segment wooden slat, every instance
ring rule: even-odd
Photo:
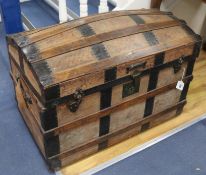
[[[53,59],[49,59],[47,62],[48,65],[55,68],[51,74],[41,76],[40,74],[39,77],[41,79],[48,79],[45,77],[52,77],[53,82],[49,84],[42,82],[45,88],[46,88],[52,85],[52,84],[56,84],[71,79],[69,80],[76,78],[92,73],[98,72],[102,70],[106,69],[111,66],[116,66],[125,63],[129,62],[135,59],[139,59],[140,62],[143,61],[144,57],[156,54],[160,52],[166,52],[175,48],[188,46],[194,44],[193,40],[189,38],[179,38],[176,40],[168,41],[166,46],[164,42],[161,43],[152,47],[147,47],[141,48],[140,44],[138,45],[131,47],[130,48],[131,44],[129,46],[129,39],[127,45],[125,45],[125,50],[127,47],[130,51],[126,52],[122,55],[118,55],[118,53],[123,51],[121,49],[117,49],[118,43],[118,42],[114,45],[116,45],[116,55],[109,59],[105,59],[101,61],[95,60],[95,58],[91,57],[87,57],[83,60],[89,59],[88,60],[85,65],[83,61],[84,64],[77,66],[75,66],[75,60],[72,59],[72,57],[68,57],[65,55],[64,59],[63,56],[64,62],[57,62],[56,59],[61,59],[57,57]],[[139,47],[140,48],[132,51],[131,48],[135,47]],[[78,62],[81,63],[81,57],[78,57]],[[111,48],[109,49],[115,49],[115,47]],[[140,43],[144,45],[144,42]],[[36,66],[38,67],[39,62]],[[108,44],[109,47],[109,43],[104,43]],[[84,55],[83,53],[80,54]]]
[[[166,22],[154,23],[142,25],[139,25],[109,32],[107,34],[106,32],[89,37],[81,39],[80,40],[69,43],[63,43],[59,45],[55,46],[54,46],[43,51],[38,51],[40,52],[36,54],[40,54],[39,57],[30,60],[32,64],[33,63],[43,60],[73,51],[74,50],[80,49],[86,47],[96,44],[124,37],[136,34],[154,30],[160,29],[177,26],[181,24],[180,22],[176,21],[168,21]]]
[[[65,44],[69,44],[77,42],[80,40],[83,40],[90,36],[97,35],[101,34],[102,36],[105,33],[117,31],[137,26],[138,25],[144,25],[165,22],[170,22],[175,20],[169,16],[165,15],[132,15],[130,16],[120,16],[115,18],[111,18],[103,20],[90,23],[85,25],[79,26],[70,30],[63,32],[60,33],[54,37],[51,37],[35,42],[35,47],[38,48],[38,57],[42,57],[44,56],[40,54],[43,52],[43,53],[49,49],[53,48],[54,47],[64,47]],[[142,20],[136,21],[132,19],[135,17]],[[140,24],[135,23],[140,21]],[[33,57],[34,61],[37,59]],[[89,33],[88,32],[90,31],[90,35],[88,35]]]
[[[35,89],[31,82],[29,80],[22,71],[18,64],[17,62],[16,64],[16,62],[12,56],[10,56],[10,60],[12,63],[11,64],[15,65],[16,69],[18,69],[19,73],[20,71],[21,78],[22,76],[24,80],[29,87],[32,91],[32,92],[41,103],[43,103],[42,98],[40,95],[42,93],[39,93],[37,89]],[[16,76],[15,72],[14,75],[15,76]]]
[[[167,91],[175,87],[177,82],[174,82],[168,85],[151,91],[147,93],[134,98],[123,102],[115,105],[111,107],[105,109],[98,112],[85,117],[83,116],[82,115],[81,119],[74,121],[53,129],[45,132],[45,134],[51,134],[51,132],[55,134],[53,135],[58,135],[63,132],[68,131],[72,129],[89,123],[95,121],[104,116],[106,116],[121,109],[124,109],[128,107],[137,103],[143,102],[144,100],[162,93]],[[184,79],[185,84],[186,82],[188,83],[192,78],[192,76],[189,76]]]
[[[53,156],[48,159],[54,159],[52,158],[59,157],[61,159],[62,159],[71,155],[75,153],[86,149],[102,142],[118,135],[120,135],[124,133],[129,130],[142,125],[145,123],[150,122],[155,119],[159,118],[160,117],[166,113],[167,113],[175,109],[179,106],[185,105],[186,101],[182,101],[175,105],[170,107],[170,108],[157,114],[151,116],[138,121],[133,124],[128,126],[128,127],[121,129],[115,132],[111,133],[108,134],[98,138],[98,139],[93,140],[86,144],[83,144],[77,147],[67,151],[61,154],[54,156]]]
[[[77,78],[70,81],[66,81],[60,84],[60,97],[63,97],[71,94],[74,93],[77,88],[82,88],[83,86],[83,90],[86,90],[99,85],[103,84],[103,80],[104,72],[94,72],[96,73],[86,76],[81,77],[83,78]],[[120,64],[117,68],[117,77],[120,78],[128,75],[127,71],[126,71],[128,66],[141,62],[146,61],[147,63],[145,67],[145,69],[149,69],[153,67],[154,54],[150,56],[145,58],[145,60],[137,60],[125,63],[126,64]],[[182,55],[187,56],[192,54],[193,50],[193,45],[186,47],[182,47],[174,49],[165,53],[165,63],[170,62],[175,59],[181,57]],[[27,78],[16,63],[11,56],[11,61],[13,61],[23,77],[37,98],[43,103],[42,99],[37,92],[33,87]]]
[[[16,98],[18,103],[18,106],[23,118],[26,123],[28,128],[32,134],[33,138],[34,138],[38,145],[40,150],[44,156],[46,156],[45,152],[44,141],[44,137],[42,133],[42,131],[37,124],[36,120],[33,119],[35,118],[31,112],[27,107],[27,105],[23,96],[23,93],[19,82],[17,82],[15,77],[11,76],[15,87]]]
[[[96,140],[91,141],[88,143],[72,149],[59,155],[53,157],[59,158],[61,161],[63,166],[64,165],[69,165],[75,162],[76,160],[71,157],[74,157],[75,156],[79,158],[78,160],[79,160],[95,153],[99,151],[95,150],[85,155],[81,153],[86,152],[97,145],[98,144],[103,143],[105,140],[109,142],[109,146],[113,146],[115,144],[120,142],[124,140],[140,133],[140,128],[149,121],[151,124],[151,128],[159,124],[158,121],[166,121],[169,119],[176,117],[176,108],[179,107],[183,107],[185,104],[185,102],[182,102],[162,112],[158,115],[154,115],[146,119],[142,120],[141,120],[140,124],[136,123],[132,124],[125,128],[109,134],[99,138]],[[68,158],[72,158],[71,160]]]
[[[47,45],[49,47],[39,47],[39,50],[31,45],[22,49],[27,57],[23,57],[25,62],[25,68],[28,73],[30,68],[31,70],[30,77],[32,77],[32,81],[39,94],[46,89],[61,83],[75,79],[81,78],[86,75],[93,74],[104,70],[111,66],[115,66],[135,60],[139,59],[140,60],[150,54],[153,55],[162,51],[167,51],[184,45],[188,45],[194,43],[194,38],[192,38],[193,33],[187,34],[184,29],[181,29],[180,25],[186,25],[180,22],[166,13],[155,11],[146,10],[138,11],[127,11],[102,14],[100,16],[102,22],[106,20],[105,15],[108,19],[115,19],[115,15],[119,17],[137,14],[140,14],[137,19],[130,17],[133,22],[143,20],[151,22],[153,18],[156,19],[157,15],[160,14],[160,18],[162,22],[158,22],[142,24],[118,30],[114,27],[115,31],[108,29],[109,32],[97,33],[95,36],[83,37],[78,34],[70,41],[65,37],[61,40],[62,31],[58,32],[59,41],[63,41],[55,45],[54,39],[57,35],[48,39],[39,40],[38,44]],[[76,28],[80,22],[86,24],[84,18],[72,22],[69,30]],[[88,22],[96,23],[93,27],[98,26],[99,15],[86,18],[85,19],[92,20]],[[98,50],[104,51],[104,59],[100,59],[97,53]],[[155,41],[156,46],[150,46],[149,39],[151,43],[151,35]],[[32,65],[27,65],[28,60],[29,58],[33,59]],[[56,26],[48,30],[56,30]],[[150,30],[150,35],[145,35],[149,32]],[[50,41],[54,44],[49,45]],[[166,16],[166,18],[162,18],[161,16]],[[100,50],[98,44],[101,44]],[[46,29],[41,31],[47,31]]]
[[[60,33],[52,37],[44,38],[46,39],[35,42],[36,47],[41,50],[47,47],[50,47],[50,45],[58,45],[64,43],[70,43],[78,40],[84,37],[88,37],[88,28],[91,33],[89,34],[99,34],[126,28],[129,27],[135,26],[138,24],[131,18],[134,16],[139,18],[145,23],[150,24],[148,23],[162,22],[174,20],[170,15],[131,15],[129,16],[121,16],[113,18],[105,19],[100,21],[96,21],[91,23],[82,25],[72,29]],[[87,32],[84,31],[87,29]]]
[[[27,35],[29,40],[30,41],[26,44],[31,44],[38,41],[42,40],[49,37],[52,37],[58,34],[72,29],[79,26],[93,22],[102,20],[116,17],[120,16],[135,15],[133,14],[142,15],[155,15],[159,14],[166,15],[170,14],[167,12],[162,12],[155,10],[130,10],[126,11],[114,11],[109,13],[105,13],[99,14],[94,16],[94,15],[75,20],[55,26],[43,29],[41,29],[35,32],[36,31],[31,31],[33,32],[29,35]],[[22,47],[26,46],[27,45],[22,45]]]
[[[61,169],[61,173],[64,175],[75,175],[80,174],[86,171],[110,160],[122,154],[124,154],[132,149],[136,148],[158,137],[160,137],[166,133],[186,123],[196,119],[200,118],[201,115],[205,115],[206,111],[206,102],[205,89],[206,61],[205,56],[206,58],[206,52],[202,52],[197,60],[194,71],[194,79],[191,84],[189,90],[186,107],[185,106],[182,114],[175,118],[170,120],[169,121],[158,126],[145,132],[109,148],[94,155],[86,158],[85,159]]]

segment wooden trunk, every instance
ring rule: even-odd
[[[193,67],[200,50],[201,38],[188,27],[184,21],[179,20],[170,13],[153,10],[137,10],[131,11],[111,12],[83,18],[51,27],[12,35],[7,37],[11,67],[11,76],[14,83],[18,105],[23,117],[46,160],[53,169],[70,164],[76,161],[122,141],[159,124],[181,113],[186,101],[186,97],[190,82],[192,78]],[[176,89],[177,81],[184,81],[184,87],[182,91]]]

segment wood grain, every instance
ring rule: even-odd
[[[155,96],[166,92],[172,89],[175,89],[177,82],[173,82],[170,84],[154,90],[152,90],[147,93],[129,100],[121,102],[113,106],[106,108],[95,113],[91,114],[88,116],[83,116],[79,119],[76,120],[70,123],[67,123],[63,125],[53,129],[47,131],[45,134],[49,134],[53,133],[54,135],[58,135],[65,132],[84,125],[95,121],[100,119],[101,117],[109,115],[112,113],[118,112],[119,110],[123,110],[129,107],[130,106],[143,102],[147,99]],[[188,76],[183,79],[184,83],[190,83],[191,79],[192,81],[192,76]]]
[[[59,25],[57,25],[43,29],[39,30],[36,30],[29,33],[28,31],[26,34],[30,42],[28,43],[30,44],[45,39],[49,37],[52,37],[59,34],[60,33],[67,31],[79,26],[93,22],[98,21],[105,20],[103,19],[108,19],[121,16],[136,15],[157,15],[159,14],[166,15],[169,13],[165,12],[161,12],[154,9],[155,10],[151,10],[143,9],[141,10],[133,10],[121,11],[121,13],[117,12],[118,11],[113,11],[109,13],[101,13],[97,16],[92,15],[90,16],[84,17],[78,20],[74,20],[68,23],[64,23]],[[13,39],[16,40],[16,39],[14,35]]]
[[[146,31],[154,30],[176,26],[178,26],[182,23],[169,19],[168,21],[160,22],[157,20],[147,24],[147,23],[141,25],[137,25],[134,21],[132,26],[127,25],[125,28],[120,28],[121,24],[118,29],[113,27],[108,27],[107,22],[102,23],[107,26],[107,30],[103,30],[101,33],[97,33],[95,29],[92,30],[97,34],[89,37],[83,37],[78,31],[74,30],[67,34],[68,33],[62,33],[58,35],[53,38],[46,39],[44,40],[40,43],[35,43],[35,47],[39,48],[38,49],[39,59],[35,58],[31,60],[32,63],[38,61],[47,59],[76,50],[85,47],[110,40],[114,40],[114,39],[123,37],[139,33],[148,32]],[[128,22],[128,20],[124,20],[124,24]],[[95,24],[100,28],[99,24]],[[113,23],[109,21],[110,25],[111,24]],[[160,18],[155,18],[158,19]]]
[[[111,58],[98,61],[92,53],[92,49],[90,47],[86,47],[75,51],[70,52],[51,58],[46,61],[48,65],[51,69],[52,73],[47,76],[52,76],[53,80],[53,84],[57,83],[78,77],[97,71],[108,68],[108,65],[111,66],[128,62],[142,57],[144,56],[151,55],[155,52],[159,52],[161,50],[166,50],[171,48],[175,48],[179,46],[193,43],[193,39],[187,35],[185,31],[179,27],[172,27],[158,30],[154,32],[159,42],[159,44],[155,46],[151,47],[148,44],[145,40],[143,34],[136,34],[131,36],[120,38],[113,40],[103,42],[106,48],[108,53],[111,57]],[[132,55],[138,50],[138,56],[132,56]],[[33,64],[40,64],[39,62]],[[128,53],[132,53],[129,56]],[[81,55],[78,58],[77,55]],[[132,57],[129,60],[128,57]]]
[[[57,105],[56,109],[57,113],[58,125],[60,127],[66,125],[68,123],[72,124],[73,122],[75,123],[82,118],[86,119],[87,122],[91,121],[93,121],[86,117],[93,115],[91,114],[97,114],[94,116],[99,116],[100,102],[100,96],[99,92],[98,92],[91,95],[84,97],[82,102],[77,112],[73,113],[69,111],[67,102],[63,103],[64,104]],[[122,93],[123,85],[120,85],[113,87],[112,96],[112,106],[118,105],[120,103],[130,100],[132,100],[147,93],[147,89],[148,85],[149,77],[148,75],[141,77],[140,87],[139,92],[124,98],[122,98]],[[172,67],[168,67],[161,70],[160,71],[158,82],[158,88],[160,88],[174,82],[177,82],[177,80],[181,79],[182,74],[183,70],[186,66],[186,64],[184,63],[181,70],[178,73],[174,74],[174,71]],[[69,90],[73,88],[75,89],[79,88],[78,84],[82,82],[77,80],[81,80],[82,79],[77,79],[75,84],[73,80],[72,82],[65,87],[64,86],[65,91],[67,87]],[[122,68],[118,68],[118,71],[124,70],[124,74],[122,73],[118,75],[120,76],[125,75],[126,70],[127,66],[119,66]],[[41,123],[40,115],[36,110],[32,110],[37,112],[35,112],[38,123]],[[89,81],[83,79],[82,80],[84,84],[85,81],[85,85],[90,83],[94,79],[89,79]],[[33,103],[32,106],[39,109],[40,108],[36,106],[37,104],[38,103]],[[165,58],[165,59],[169,59],[173,54],[167,54],[170,56]],[[85,120],[77,122],[80,123],[78,124],[85,123]],[[33,92],[29,91],[31,96],[34,97]],[[92,76],[94,77],[99,74],[96,74]],[[14,63],[12,59],[10,63]],[[14,77],[16,74],[14,70],[14,72]],[[39,112],[43,110],[39,110],[38,109]],[[92,84],[89,86],[92,87]],[[151,57],[152,61],[153,57]],[[68,128],[69,124],[68,126],[65,128]],[[41,105],[39,102],[38,104]],[[73,125],[76,126],[76,124]],[[177,55],[176,53],[175,56]]]
[[[176,104],[165,110],[157,114],[151,115],[149,117],[142,119],[141,119],[130,125],[126,127],[120,129],[114,132],[109,133],[100,137],[99,137],[96,139],[91,140],[85,144],[80,145],[77,147],[73,147],[75,148],[66,151],[60,154],[49,158],[50,159],[56,158],[57,157],[61,159],[61,160],[65,158],[74,154],[75,153],[82,152],[80,151],[85,150],[95,145],[111,139],[115,137],[123,134],[129,131],[131,131],[135,128],[139,128],[138,127],[143,125],[149,122],[152,123],[152,122],[162,118],[166,114],[170,113],[170,112],[175,110],[176,112],[177,107],[182,107],[185,105],[186,101],[183,101]],[[121,141],[121,136],[120,139]],[[174,115],[173,117],[175,117]]]
[[[101,84],[104,80],[104,70],[116,66],[118,71],[117,77],[125,76],[125,66],[134,62],[147,61],[145,70],[153,66],[154,55],[160,52],[166,51],[165,59],[165,63],[181,56],[191,54],[195,42],[191,32],[187,32],[183,27],[185,24],[172,16],[172,14],[167,12],[161,12],[157,10],[132,10],[107,13],[86,17],[81,19],[51,27],[34,31],[9,36],[8,40],[11,45],[10,39],[16,47],[15,42],[22,51],[20,59],[24,59],[22,68],[34,88],[41,97],[40,101],[46,102],[44,95],[46,90],[60,84],[60,98],[75,92],[77,88],[87,89]],[[107,56],[103,59],[99,59],[93,47],[101,43]],[[157,43],[151,47],[144,34],[148,32],[152,32]],[[92,35],[86,36],[83,35],[80,28],[85,25],[91,26]],[[17,50],[10,48],[11,55],[18,57]],[[22,63],[18,58],[17,63]],[[97,52],[102,53],[101,49]]]
[[[31,35],[27,33],[8,39],[8,41],[15,40],[10,50],[11,59],[18,68],[15,70],[12,66],[12,73],[16,74],[19,72],[24,74],[20,78],[26,76],[26,81],[21,79],[16,83],[22,92],[20,93],[18,87],[16,90],[19,104],[24,104],[19,106],[25,120],[40,147],[41,150],[48,160],[60,158],[64,166],[67,163],[71,163],[77,160],[97,151],[97,145],[106,141],[110,146],[158,124],[175,116],[177,108],[182,108],[186,101],[181,97],[180,99],[181,92],[175,89],[177,82],[181,77],[187,65],[185,62],[182,67],[175,75],[173,68],[167,66],[173,66],[174,62],[169,63],[182,57],[189,59],[188,55],[193,57],[198,50],[193,45],[200,40],[194,33],[187,28],[185,23],[171,16],[171,14],[152,10],[141,10],[139,11],[127,11],[107,13],[85,18],[38,31],[32,31]],[[126,97],[122,93],[122,83],[137,82],[136,76],[139,76],[141,84],[139,88],[139,93]],[[86,95],[81,102],[79,109],[75,112],[71,113],[67,107],[72,103],[75,105],[74,100],[81,99],[79,95],[72,95],[78,88],[82,88]],[[110,120],[109,131],[103,135],[100,134],[105,124],[101,122],[106,115]],[[43,109],[38,107],[38,101],[35,96],[50,110],[49,112],[38,116]],[[187,86],[193,78],[190,72],[182,79]],[[153,110],[145,118],[149,105]],[[45,131],[42,129],[45,122],[49,125]],[[128,88],[127,91],[133,92],[135,88]],[[108,97],[103,94],[106,92],[110,95]],[[27,101],[30,95],[32,102]],[[19,48],[22,52],[18,51],[14,49]],[[187,92],[185,87],[183,95]],[[138,66],[141,62],[141,66],[140,70]],[[135,68],[131,70],[127,66]],[[149,123],[148,127],[142,127]],[[31,94],[34,89],[35,95]],[[189,67],[192,73],[192,66]],[[110,73],[113,78],[110,80]],[[45,116],[45,121],[41,119]],[[112,93],[109,92],[111,87]],[[156,70],[151,69],[155,67]]]
[[[184,123],[199,117],[201,115],[206,113],[206,95],[205,91],[206,87],[205,81],[206,69],[206,52],[202,52],[195,66],[194,76],[194,80],[192,81],[187,99],[187,104],[184,109],[182,114],[177,118],[173,119],[154,128],[130,139],[96,154],[78,162],[64,168],[61,171],[63,175],[78,175],[83,172],[102,163],[128,151],[129,150],[150,140],[163,134],[168,131],[177,127]]]
[[[39,148],[44,156],[46,155],[45,153],[44,140],[43,136],[37,124],[34,122],[33,117],[31,113],[27,107],[26,101],[24,100],[22,92],[20,85],[20,82],[16,83],[15,87],[16,93],[16,97],[18,102],[18,106],[23,118],[26,123],[28,127],[28,128],[32,134],[33,137],[37,143],[39,147]],[[15,83],[15,80],[14,81]]]

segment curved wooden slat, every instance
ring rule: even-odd
[[[167,12],[162,12],[155,10],[131,10],[129,11],[124,11],[118,12],[116,11],[108,13],[104,13],[96,15],[92,15],[87,17],[81,18],[77,20],[74,20],[70,22],[64,23],[60,25],[55,25],[47,28],[41,29],[39,29],[30,33],[28,32],[27,36],[28,36],[26,44],[22,44],[21,47],[24,47],[28,45],[47,38],[50,37],[52,37],[58,34],[72,29],[79,26],[89,23],[106,19],[108,19],[120,16],[136,14],[139,15],[146,15],[161,14],[163,15],[172,14]],[[18,38],[13,37],[16,42],[18,43]]]
[[[34,56],[33,57],[33,54],[31,59],[29,59],[30,55],[27,55],[27,58],[33,63],[53,57],[79,49],[107,41],[112,40],[119,38],[136,34],[164,28],[172,27],[180,25],[180,22],[176,21],[168,21],[166,22],[154,23],[143,25],[139,25],[130,27],[123,29],[103,33],[95,35],[85,38],[69,43],[63,43],[59,45],[53,47],[39,53],[37,52],[38,55]],[[41,58],[37,56],[40,54]]]

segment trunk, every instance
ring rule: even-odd
[[[22,115],[47,161],[54,169],[71,163],[117,143],[180,114],[186,101],[186,96],[192,76],[193,67],[201,45],[201,38],[192,31],[184,22],[179,20],[169,13],[152,10],[141,10],[137,11],[126,11],[106,13],[84,18],[52,27],[14,35],[7,37],[11,67],[11,75],[15,85],[17,101]],[[177,82],[181,80],[185,83],[182,91],[176,89]]]

